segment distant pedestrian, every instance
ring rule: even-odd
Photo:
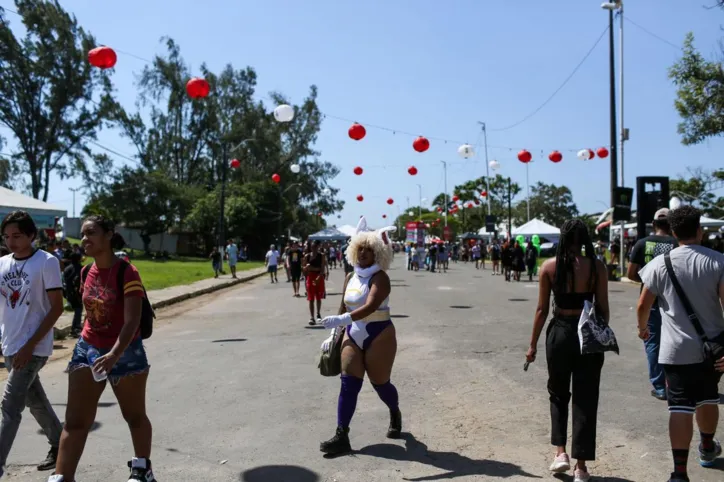
[[[292,282],[294,297],[299,297],[301,274],[302,276],[302,268],[303,252],[298,242],[294,242],[289,251],[286,261]]]
[[[237,269],[238,255],[239,251],[237,246],[234,241],[230,239],[226,248],[226,254],[233,280],[237,278]]]
[[[521,274],[526,270],[525,255],[523,248],[517,240],[513,247],[513,268],[515,280],[519,282],[521,278]]]
[[[493,265],[493,271],[492,275],[501,274],[500,265],[501,253],[501,249],[500,244],[498,239],[494,239],[489,249],[492,263]]]
[[[152,446],[152,426],[146,411],[146,389],[150,367],[141,337],[140,326],[145,293],[139,273],[134,266],[118,258],[114,252],[122,248],[125,243],[111,221],[101,216],[92,216],[85,219],[81,229],[83,245],[88,255],[94,258],[94,264],[83,269],[82,290],[83,302],[86,309],[86,319],[81,336],[76,345],[67,369],[69,376],[65,422],[58,455],[56,474],[50,477],[49,482],[73,482],[91,428],[95,420],[99,400],[109,381],[131,434],[134,456],[128,464],[130,471],[129,482],[155,482],[150,458]]]
[[[0,426],[0,474],[1,478],[20,425],[22,414],[26,405],[40,426],[50,445],[50,450],[45,460],[38,465],[38,470],[50,470],[55,468],[62,426],[47,398],[38,374],[53,353],[53,328],[63,311],[62,283],[59,260],[53,255],[33,248],[32,243],[36,238],[38,230],[30,215],[23,211],[14,211],[6,216],[0,226],[0,233],[5,244],[11,253],[0,258],[0,296],[4,298],[0,304],[0,322],[2,330],[2,352],[5,358],[5,367],[9,373],[0,404],[2,415]]]
[[[305,256],[303,262],[303,269],[306,278],[305,281],[310,317],[309,325],[314,326],[317,321],[321,322],[321,308],[322,300],[326,297],[325,281],[329,276],[329,271],[326,257],[324,253],[320,252],[321,242],[318,240],[311,242],[310,250]],[[315,302],[316,304],[316,322],[315,319]]]
[[[569,402],[572,394],[572,443],[571,456],[578,460],[574,469],[574,482],[585,482],[591,479],[585,463],[596,459],[596,433],[600,378],[604,360],[604,353],[582,354],[577,329],[579,320],[586,301],[596,304],[598,314],[607,325],[609,320],[608,281],[605,265],[595,258],[593,246],[586,226],[581,220],[571,220],[562,226],[556,257],[548,260],[541,267],[538,305],[535,314],[530,346],[526,354],[526,361],[531,364],[536,359],[538,342],[549,313],[551,293],[553,297],[554,312],[546,333],[546,356],[548,368],[548,387],[552,428],[551,442],[556,448],[556,455],[550,467],[550,472],[563,473],[571,469],[570,459],[567,453]]]
[[[212,266],[214,273],[214,278],[218,278],[221,271],[222,265],[222,258],[221,254],[218,249],[218,247],[214,247],[209,257],[212,262]]]
[[[537,267],[538,251],[530,240],[527,245],[525,255],[525,259],[529,280],[529,281],[533,281],[533,276],[535,273]]]
[[[81,273],[82,267],[80,254],[75,253],[71,253],[69,257],[69,264],[63,271],[63,291],[66,299],[72,308],[74,313],[71,328],[71,337],[75,338],[79,338],[82,328],[82,323],[83,305],[81,295]]]
[[[280,258],[280,254],[276,249],[273,243],[265,256],[265,265],[270,276],[271,283],[278,283],[277,273],[278,269],[278,265]]]

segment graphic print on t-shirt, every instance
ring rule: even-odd
[[[645,262],[648,263],[657,256],[665,254],[674,249],[675,245],[671,243],[664,243],[656,241],[646,241],[645,248]]]
[[[0,293],[5,299],[6,306],[13,309],[23,304],[28,302],[31,289],[30,284],[29,274],[21,269],[12,269],[4,275],[0,281]]]
[[[93,283],[83,288],[87,291],[88,297],[84,296],[84,302],[87,314],[87,319],[94,330],[101,331],[107,330],[112,325],[112,316],[110,312],[116,304],[117,295],[116,290],[111,287],[101,285],[101,279],[99,275],[93,278]]]

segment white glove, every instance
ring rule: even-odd
[[[341,315],[337,315],[325,317],[322,321],[323,326],[328,329],[337,328],[335,327],[349,325],[353,323],[353,321],[350,312]]]
[[[321,350],[325,353],[329,352],[334,340],[336,331],[335,329],[332,329],[329,338],[325,339],[322,344],[321,346]]]

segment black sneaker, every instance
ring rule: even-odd
[[[333,456],[348,453],[352,451],[348,435],[349,429],[338,427],[333,438],[320,444],[320,451],[328,455],[332,455]]]
[[[58,448],[52,446],[46,457],[37,467],[37,470],[42,471],[46,471],[51,470],[55,468],[58,454]]]
[[[668,482],[690,482],[688,476],[682,475],[675,473],[671,473],[671,474],[670,478]]]
[[[152,471],[151,465],[151,461],[147,459],[146,460],[133,458],[133,460],[128,462],[128,466],[131,471],[128,482],[157,482]],[[140,467],[139,465],[145,465],[145,468]]]
[[[402,417],[399,409],[393,412],[390,412],[390,423],[387,434],[387,438],[393,439],[397,439],[401,438],[402,422]]]

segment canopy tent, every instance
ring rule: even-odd
[[[19,193],[6,188],[0,187],[0,219],[4,217],[11,212],[17,210],[23,210],[28,212],[32,217],[39,229],[51,229],[55,227],[55,218],[68,216],[66,210],[34,198]]]
[[[344,225],[337,228],[336,229],[342,233],[350,237],[355,235],[356,233],[357,228],[354,226],[348,225]]]
[[[537,219],[533,219],[519,227],[512,229],[512,235],[516,236],[520,235],[524,236],[531,236],[536,234],[548,238],[560,236],[560,229]]]
[[[315,240],[326,241],[343,241],[350,237],[350,236],[340,231],[336,228],[332,227],[328,227],[320,231],[309,236],[307,240],[317,241]]]
[[[701,216],[700,221],[701,226],[705,228],[719,228],[724,227],[724,220],[710,218],[705,216]]]

